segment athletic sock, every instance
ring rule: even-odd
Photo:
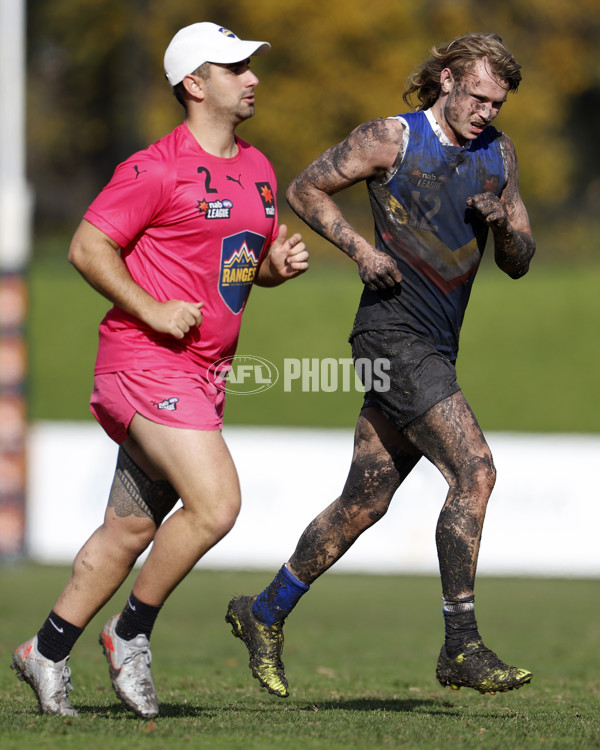
[[[264,624],[271,625],[277,622],[282,622],[291,611],[304,593],[309,590],[309,586],[298,579],[283,565],[269,586],[259,594],[253,607],[253,612],[256,618]]]
[[[69,655],[75,643],[84,630],[72,624],[62,618],[52,610],[37,634],[38,642],[38,650],[42,656],[54,662],[59,662]]]
[[[480,639],[474,611],[474,596],[459,600],[448,600],[444,599],[443,610],[445,625],[445,643],[448,656],[452,659],[456,658],[464,649],[464,643]]]
[[[125,640],[131,640],[141,633],[149,639],[161,607],[146,604],[142,602],[132,593],[131,593],[127,602],[120,615],[116,625],[115,631],[118,636]]]

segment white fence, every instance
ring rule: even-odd
[[[479,563],[479,574],[572,577],[600,577],[600,547],[597,539],[600,526],[600,494],[597,478],[600,436],[537,435],[492,433],[487,435],[498,471],[497,483],[488,508]],[[243,497],[242,510],[234,530],[199,563],[202,568],[275,569],[288,559],[307,523],[341,492],[352,456],[353,431],[227,427],[223,432],[239,471]],[[95,424],[39,423],[32,427],[29,444],[29,488],[26,543],[30,558],[45,562],[71,562],[80,546],[101,521],[116,462],[117,448]],[[438,573],[434,536],[436,521],[446,493],[446,483],[431,465],[422,460],[395,496],[387,516],[358,540],[334,569],[347,572],[392,573]]]

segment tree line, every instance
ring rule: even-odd
[[[390,0],[370,4],[359,0],[256,0],[206,0],[196,8],[186,0],[87,0],[28,0],[28,173],[35,192],[36,227],[43,232],[74,225],[119,161],[162,136],[181,121],[183,113],[164,78],[162,63],[165,46],[178,28],[202,20],[217,22],[245,38],[271,41],[272,53],[252,60],[258,78],[256,116],[239,128],[239,134],[264,151],[274,164],[282,187],[320,152],[341,139],[360,121],[407,111],[402,99],[406,79],[433,46],[466,31],[498,32],[524,68],[520,92],[511,94],[496,123],[514,139],[520,163],[522,193],[534,213],[546,219],[563,215],[573,220],[598,216],[600,205],[600,63],[600,9],[596,0],[503,0],[421,0],[417,4]]]

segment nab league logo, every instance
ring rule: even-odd
[[[233,208],[233,204],[231,200],[227,199],[211,201],[207,201],[206,199],[202,199],[197,205],[198,210],[207,220],[216,219],[226,219],[230,218],[231,209]]]
[[[219,292],[225,303],[233,313],[238,314],[243,309],[255,276],[259,261],[266,239],[265,237],[250,231],[246,231],[223,239],[222,247],[219,283]]]
[[[255,184],[262,202],[264,209],[266,218],[275,218],[275,206],[274,195],[270,185],[268,182],[260,182]]]
[[[448,178],[444,175],[438,175],[421,171],[421,170],[416,169],[411,172],[410,181],[419,188],[432,191],[440,191],[444,188]]]

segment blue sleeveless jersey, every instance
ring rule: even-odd
[[[374,219],[376,247],[394,258],[403,277],[402,282],[393,290],[382,292],[364,289],[352,334],[368,330],[398,329],[410,332],[429,341],[445,356],[454,361],[457,355],[460,330],[471,289],[486,243],[488,228],[465,203],[468,197],[488,191],[500,196],[505,183],[505,171],[500,132],[490,126],[464,147],[442,145],[423,111],[400,115],[408,124],[410,131],[405,155],[394,174],[385,184],[373,178],[367,184]]]

